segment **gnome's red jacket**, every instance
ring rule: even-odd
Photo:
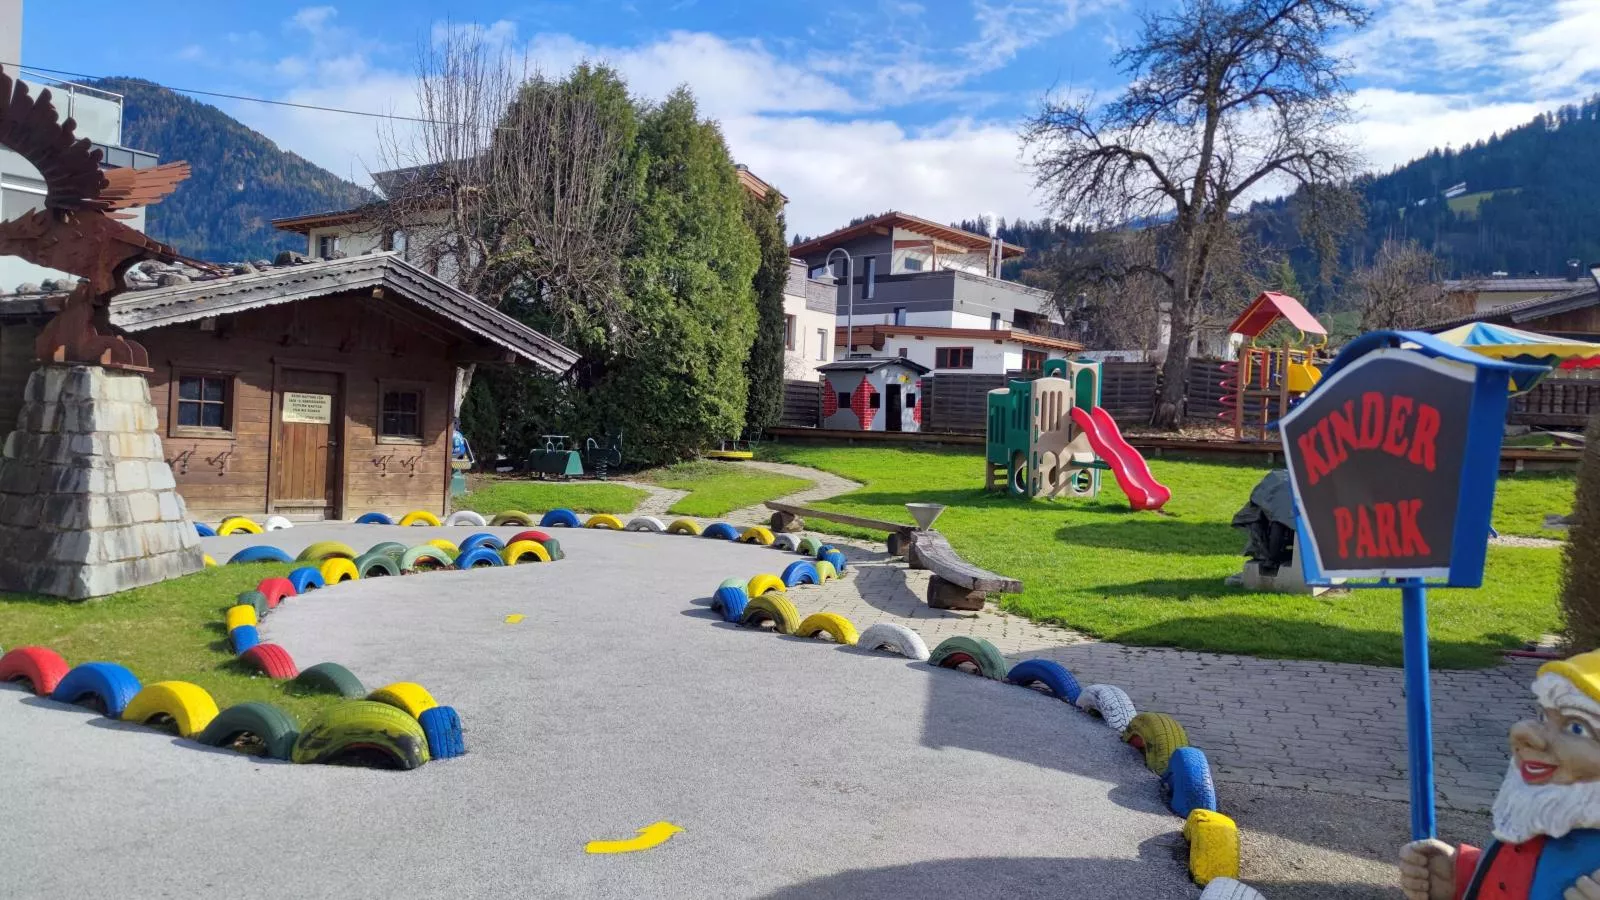
[[[1600,868],[1600,829],[1577,829],[1558,839],[1538,836],[1519,844],[1506,844],[1496,841],[1483,850],[1467,845],[1460,845],[1456,857],[1456,900],[1562,900],[1562,894],[1582,877]]]

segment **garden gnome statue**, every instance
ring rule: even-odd
[[[1511,762],[1492,810],[1494,840],[1483,850],[1466,845],[1454,848],[1438,840],[1414,841],[1401,851],[1401,882],[1407,900],[1600,900],[1600,650],[1541,666],[1532,687],[1539,709],[1537,718],[1516,723],[1510,731]]]

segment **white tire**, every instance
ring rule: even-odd
[[[273,531],[290,529],[294,527],[292,522],[283,516],[275,515],[267,517],[263,525],[265,531]]]
[[[484,517],[475,511],[467,510],[459,510],[450,514],[442,524],[449,526],[486,527],[487,523]]]
[[[915,661],[925,661],[929,659],[929,651],[923,640],[917,633],[902,625],[891,623],[880,623],[870,626],[860,634],[855,646],[869,650],[888,650]]]
[[[797,535],[789,533],[780,533],[774,535],[774,541],[772,546],[777,549],[793,552],[798,551],[800,538]]]
[[[638,516],[629,520],[625,527],[625,531],[638,532],[665,533],[666,525],[658,518],[650,516]]]
[[[1131,700],[1122,689],[1113,685],[1101,684],[1092,684],[1083,689],[1077,701],[1078,707],[1085,711],[1098,713],[1107,726],[1120,733],[1125,729],[1137,713]]]
[[[1200,900],[1265,900],[1264,894],[1234,879],[1226,877],[1219,877],[1211,880],[1200,896]]]

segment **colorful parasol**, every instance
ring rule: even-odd
[[[1564,369],[1600,368],[1600,344],[1541,334],[1489,323],[1471,323],[1438,333],[1436,337],[1445,342],[1471,350],[1485,356],[1515,363],[1532,364]],[[1519,393],[1532,388],[1539,381],[1538,377],[1531,379],[1513,379],[1513,390]]]

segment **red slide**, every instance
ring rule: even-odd
[[[1124,439],[1113,418],[1102,407],[1093,407],[1089,413],[1077,406],[1069,411],[1074,424],[1086,433],[1092,448],[1110,467],[1134,510],[1159,509],[1170,499],[1171,491],[1153,478],[1145,458]]]

